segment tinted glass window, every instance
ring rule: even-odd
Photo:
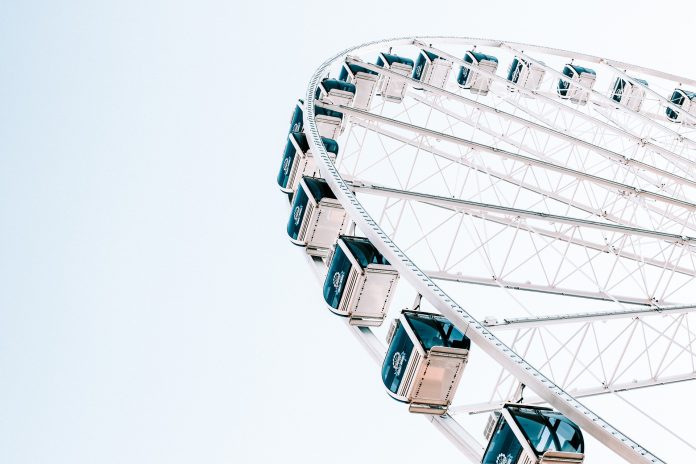
[[[346,281],[349,275],[352,264],[346,256],[342,249],[337,244],[325,281],[323,290],[324,298],[328,305],[333,308],[338,309]]]
[[[468,77],[470,70],[463,66],[461,66],[458,75],[457,80],[460,85],[466,85],[466,81]]]
[[[382,378],[385,386],[393,393],[397,393],[402,379],[405,373],[406,367],[414,346],[413,343],[400,323],[399,323],[384,360],[382,371]]]
[[[356,237],[345,237],[344,241],[348,248],[360,265],[360,266],[364,268],[371,264],[379,264],[388,265],[389,263],[376,248],[372,245],[368,239]]]
[[[519,73],[521,69],[521,64],[518,59],[519,58],[514,58],[509,69],[507,79],[515,83],[518,81],[519,77]]]
[[[341,67],[341,71],[340,71],[338,79],[342,81],[347,81],[348,77],[348,72],[345,65]]]
[[[336,118],[342,119],[342,113],[315,106],[315,115],[324,115],[334,117],[338,117]]]
[[[616,101],[620,103],[621,99],[625,85],[626,84],[624,80],[618,77],[615,83],[615,84],[612,98]]]
[[[277,179],[278,185],[282,187],[287,187],[288,181],[292,167],[292,165],[296,155],[296,151],[294,146],[289,138],[288,139],[281,164],[280,170]]]
[[[418,57],[415,64],[412,76],[413,79],[420,80],[422,76],[425,64],[426,64],[426,60],[425,56],[421,53],[419,53]]]
[[[508,408],[534,449],[541,454],[547,450],[584,453],[584,443],[581,431],[574,423],[560,413],[553,411],[547,411],[528,408]]]
[[[492,437],[482,461],[482,464],[515,464],[522,452],[522,447],[515,436],[510,427],[505,420],[501,418]]]
[[[327,152],[335,154],[339,153],[338,152],[338,145],[336,141],[332,139],[322,137],[321,139]],[[307,147],[309,147],[308,143],[307,142]]]
[[[289,132],[300,132],[303,128],[303,114],[302,110],[299,105],[296,105],[291,118],[290,128]]]
[[[287,234],[293,239],[297,239],[300,230],[308,200],[308,196],[302,187],[299,187],[294,197],[291,210],[291,215],[287,227]]]
[[[306,177],[305,182],[313,198],[318,202],[323,198],[331,198],[336,199],[335,195],[325,180],[320,178],[314,178]]]
[[[470,340],[466,337],[451,323],[445,317],[419,313],[405,313],[405,317],[416,335],[424,350],[426,351],[435,346],[439,346],[457,348],[470,348]]]

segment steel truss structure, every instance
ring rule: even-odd
[[[472,356],[483,353],[487,362],[474,374],[491,378],[486,395],[477,401],[459,396],[449,415],[427,417],[473,462],[481,462],[482,444],[459,419],[496,410],[504,403],[524,398],[525,402],[551,405],[576,423],[587,433],[629,462],[664,462],[658,456],[617,429],[578,400],[606,394],[623,402],[622,392],[690,381],[696,379],[694,279],[696,268],[696,116],[666,98],[676,85],[696,86],[696,81],[612,60],[538,46],[483,39],[428,37],[371,42],[343,51],[321,65],[311,79],[305,96],[304,130],[319,169],[360,234],[368,237],[414,291],[473,341]],[[335,75],[344,62],[405,82],[407,90],[401,104],[374,97],[366,111],[314,98],[322,77]],[[442,89],[370,63],[377,52],[388,51],[414,57],[421,49],[450,61],[454,75],[461,66],[491,80],[487,95],[470,93],[451,78]],[[589,96],[585,105],[558,98],[556,83],[570,80],[561,70],[564,63],[575,61],[596,68],[598,79],[593,87],[571,82]],[[326,151],[317,127],[314,110],[319,107],[343,113],[346,124],[335,163]],[[515,56],[544,70],[540,88],[530,89],[506,79],[504,67]],[[604,91],[619,77],[644,91],[644,103],[636,112]],[[495,74],[458,58],[472,47],[497,56],[502,64]],[[350,327],[378,364],[386,351],[372,329]],[[320,257],[307,258],[321,279],[327,266]],[[663,428],[691,448],[689,442],[652,417],[654,426]],[[664,116],[666,108],[680,113],[679,124]],[[587,304],[597,304],[600,310],[586,311]],[[503,302],[505,312],[490,308]]]

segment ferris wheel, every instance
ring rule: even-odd
[[[375,361],[388,395],[404,404],[404,413],[424,414],[472,463],[606,463],[598,450],[604,447],[629,462],[660,463],[680,455],[682,462],[695,461],[696,447],[666,413],[693,408],[691,398],[664,398],[663,389],[696,379],[696,322],[693,315],[696,304],[696,110],[696,80],[604,58],[545,47],[495,40],[447,37],[419,37],[372,42],[344,50],[320,66],[294,109],[277,181],[291,202],[287,232],[292,242],[306,249],[307,261],[318,276],[326,307],[344,321]]]

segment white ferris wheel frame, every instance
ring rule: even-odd
[[[459,37],[411,37],[375,41],[348,48],[325,61],[313,74],[306,92],[304,120],[308,142],[321,173],[352,220],[407,281],[439,311],[503,368],[537,395],[538,401],[547,403],[564,414],[618,455],[630,462],[659,463],[664,462],[625,435],[582,404],[575,397],[589,396],[593,393],[571,395],[530,364],[489,330],[492,325],[531,327],[558,322],[558,318],[533,318],[496,324],[482,324],[443,291],[432,279],[467,281],[465,277],[421,270],[390,238],[356,198],[354,191],[365,187],[373,192],[381,190],[389,195],[424,195],[344,180],[326,151],[320,137],[314,117],[316,105],[344,113],[364,117],[366,125],[375,120],[390,123],[386,118],[340,105],[330,105],[315,101],[315,92],[327,69],[357,50],[387,45],[414,44],[442,56],[445,52],[433,48],[429,43],[469,44],[505,48],[545,68],[550,73],[564,79],[563,74],[525,55],[521,50],[532,51],[603,64],[613,68],[629,82],[644,86],[621,70],[630,70],[696,86],[696,81],[612,60],[550,48],[510,42]],[[428,417],[470,460],[479,462],[483,451],[477,441],[449,415]],[[625,158],[623,162],[646,168],[646,172],[667,178],[679,184],[696,186],[696,179],[685,176],[689,168],[696,165],[693,161],[655,144],[654,150],[674,162],[677,170],[660,169],[635,159]],[[613,225],[570,218],[555,217],[561,222],[628,232],[691,246],[696,239],[690,236],[645,230],[635,226]],[[428,203],[480,211],[496,211],[517,216],[540,214],[492,205],[476,204],[467,201],[432,197],[426,199]],[[376,362],[381,363],[385,349],[369,328],[351,328]],[[645,196],[674,207],[683,207],[692,215],[696,206],[686,201],[625,186],[628,193],[637,197]],[[487,285],[563,294],[567,291],[506,282],[494,279],[489,282],[474,282]],[[644,312],[671,311],[683,313],[693,311],[691,305],[661,308],[651,302],[626,296],[625,301],[650,305]],[[636,316],[636,311],[575,315],[576,320],[588,321]],[[658,130],[670,132],[688,145],[696,147],[696,143],[641,114],[647,124],[656,125]],[[572,137],[540,124],[519,118],[519,122],[572,141]],[[578,171],[572,171],[580,178],[617,188],[616,182],[599,179]],[[423,87],[440,95],[461,100],[466,98],[420,82]],[[614,297],[589,292],[585,295],[577,293],[573,296],[617,301]],[[529,163],[545,164],[547,168],[562,170],[567,169],[548,162],[525,157]],[[610,98],[586,87],[592,98],[602,102]],[[519,91],[554,103],[552,99],[520,87]],[[472,65],[448,54],[447,58],[458,65],[468,67]],[[608,158],[618,156],[609,150],[592,146]],[[479,102],[474,102],[479,110],[498,111]],[[671,102],[656,94],[665,107],[674,107]],[[680,109],[686,119],[696,122],[696,117]],[[451,137],[453,143],[476,144]],[[487,73],[491,79],[506,81],[502,77]],[[679,377],[673,381],[689,380],[696,376]],[[631,112],[628,108],[619,105],[618,112]],[[360,62],[361,66],[371,69],[377,66]],[[636,140],[645,145],[653,144],[650,140]],[[512,153],[502,153],[507,157],[523,156]],[[589,145],[581,140],[574,140],[578,145]],[[411,127],[416,132],[429,129]],[[685,272],[693,277],[693,272],[686,268]],[[584,113],[570,109],[582,117]],[[379,72],[391,72],[379,67]],[[611,387],[618,392],[621,386]],[[481,411],[491,406],[482,405]],[[391,121],[395,125],[406,123]],[[486,75],[486,71],[476,70]]]

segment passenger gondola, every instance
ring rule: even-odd
[[[572,64],[566,64],[562,72],[568,79],[559,79],[557,91],[561,98],[567,99],[576,104],[585,104],[589,98],[589,91],[582,88],[577,84],[583,85],[591,89],[596,79],[596,74],[594,70],[576,65]]]
[[[349,83],[354,84],[356,89],[355,93],[355,97],[353,101],[353,107],[364,110],[369,109],[375,91],[378,78],[378,74],[374,71],[365,68],[357,64],[353,63],[344,62],[339,75],[339,80]]]
[[[326,257],[340,234],[346,230],[349,221],[346,213],[328,184],[324,179],[304,176],[300,181],[292,201],[291,214],[287,227],[287,231],[291,241],[297,245],[306,247],[308,254],[315,256]]]
[[[688,113],[696,100],[696,93],[678,88],[675,88],[670,98],[671,103],[684,109]],[[674,121],[681,122],[682,118],[680,112],[668,107],[666,109],[666,113],[669,119]]]
[[[319,136],[331,139],[335,139],[341,134],[343,117],[342,113],[326,109],[319,106],[315,106],[315,119]],[[304,101],[299,98],[291,116],[290,127],[289,133],[296,132],[302,132],[304,128]]]
[[[404,310],[398,319],[393,322],[388,334],[389,347],[383,363],[382,372],[382,380],[390,396],[400,401],[409,403],[409,412],[441,415],[446,413],[458,386],[468,359],[471,339],[464,335],[442,315]]]
[[[580,428],[562,414],[549,408],[508,403],[501,410],[494,427],[490,428],[489,442],[481,464],[581,464],[584,459],[584,440]]]
[[[639,111],[645,98],[645,89],[640,85],[627,80],[619,76],[615,81],[611,91],[611,98],[615,101],[623,104],[633,111]],[[641,84],[646,87],[648,86],[648,82],[644,80],[634,78],[633,80]]]
[[[465,66],[461,66],[458,74],[457,81],[462,88],[468,89],[473,93],[483,95],[487,95],[492,78],[475,70],[480,69],[494,74],[498,66],[498,59],[493,56],[472,50],[465,53],[463,61],[471,65],[473,69],[468,68]]]
[[[354,236],[340,236],[329,259],[329,265],[323,289],[324,298],[330,310],[337,314],[348,317],[350,325],[367,326],[378,326],[382,324],[399,277],[398,273],[368,239]]]
[[[507,80],[520,86],[526,89],[535,91],[538,90],[545,75],[545,70],[543,66],[543,62],[540,62],[542,66],[536,64],[516,56],[513,60],[508,71]]]
[[[323,102],[338,105],[351,106],[353,102],[356,92],[356,86],[352,83],[336,79],[332,79],[326,78],[321,81],[317,88],[314,98]]]
[[[283,192],[290,194],[294,193],[299,183],[302,176],[318,176],[319,173],[308,143],[307,139],[304,133],[300,132],[293,132],[289,134],[280,169],[277,179],[278,184]],[[338,145],[335,140],[322,137],[322,141],[329,156],[334,161],[338,152]]]
[[[426,84],[441,88],[444,88],[451,70],[452,64],[449,60],[444,59],[433,53],[421,49],[415,64],[412,77]]]
[[[406,80],[391,76],[385,73],[380,76],[378,90],[384,100],[393,102],[400,103],[403,99],[407,84]],[[380,53],[375,64],[393,72],[407,77],[412,73],[414,65],[413,60],[395,55],[384,53]]]

